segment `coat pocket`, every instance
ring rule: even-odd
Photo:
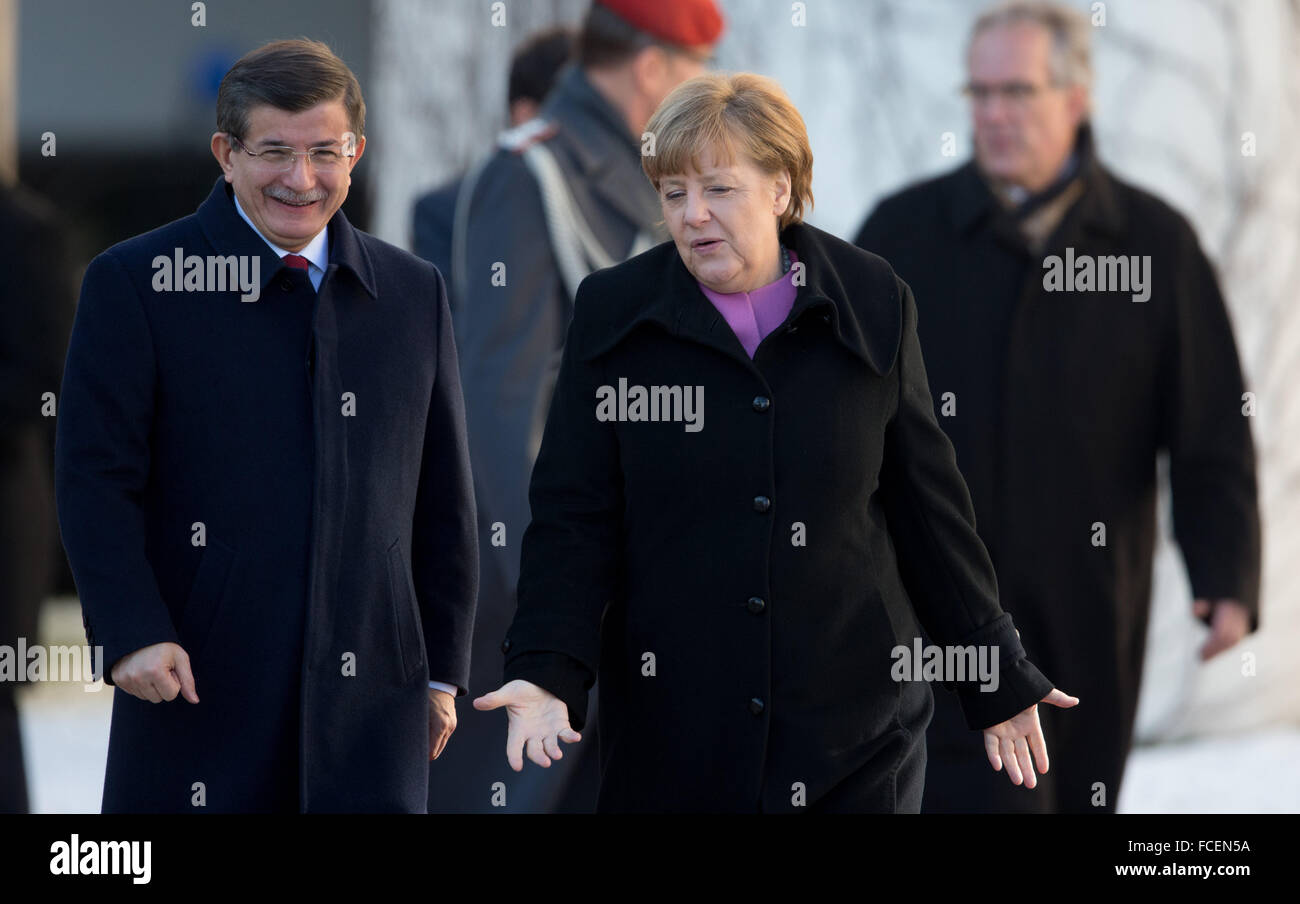
[[[179,635],[192,662],[203,656],[219,610],[227,594],[228,581],[235,556],[234,550],[217,541],[209,539],[204,548],[181,619]]]
[[[387,556],[390,594],[390,600],[394,616],[397,644],[401,656],[400,669],[403,683],[409,683],[418,675],[424,664],[424,643],[416,603],[416,596],[410,571],[406,566],[400,538],[389,547]]]

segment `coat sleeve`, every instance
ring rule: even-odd
[[[1260,532],[1254,450],[1244,394],[1246,390],[1230,320],[1214,271],[1185,221],[1180,232],[1175,296],[1170,307],[1171,320],[1163,364],[1163,439],[1169,453],[1173,530],[1183,556],[1195,598],[1239,600],[1250,612],[1252,632],[1259,627]]]
[[[140,296],[120,261],[110,251],[97,256],[85,274],[65,365],[57,419],[55,478],[60,531],[78,589],[89,645],[103,647],[104,682],[111,684],[111,667],[122,657],[149,645],[180,641],[146,555],[146,534],[142,497],[149,482],[155,389],[155,365],[153,341]]]
[[[1054,687],[1026,657],[1010,616],[1000,609],[995,573],[989,556],[976,531],[973,508],[967,488],[957,466],[952,445],[936,421],[918,337],[916,305],[910,288],[900,278],[897,283],[903,309],[903,328],[897,367],[899,384],[897,410],[886,431],[881,483],[887,522],[904,585],[923,627],[938,645],[989,645],[998,651],[998,688],[987,692],[971,681],[955,685],[969,728],[988,728],[1039,702]]]
[[[505,527],[505,545],[484,547],[484,566],[501,573],[497,586],[515,588],[519,575],[520,540],[528,522],[528,482],[544,424],[569,309],[549,241],[538,187],[521,159],[504,149],[494,157],[474,184],[466,243],[466,273],[456,277],[466,296],[455,300],[455,325],[465,396],[470,446],[483,529],[488,532],[497,521]]]
[[[437,334],[437,366],[428,413],[412,534],[412,572],[420,609],[430,678],[456,684],[460,695],[468,692],[471,642],[478,590],[479,569],[476,511],[457,354],[443,278],[436,276]]]
[[[596,420],[596,388],[603,383],[598,362],[582,358],[587,324],[586,307],[601,305],[593,276],[579,286],[576,305],[530,489],[532,520],[524,537],[516,614],[503,646],[506,653],[505,680],[527,679],[560,697],[569,708],[570,722],[576,730],[586,723],[587,692],[594,683],[599,660],[600,628],[605,610],[618,591],[623,492],[622,473],[614,425]]]

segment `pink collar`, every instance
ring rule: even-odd
[[[791,270],[776,280],[749,292],[719,293],[699,283],[700,289],[727,322],[751,359],[761,341],[787,318],[798,292],[791,275],[795,272],[793,265]],[[793,249],[788,249],[792,265],[799,260]]]

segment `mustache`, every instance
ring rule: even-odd
[[[303,204],[323,200],[328,197],[328,192],[321,188],[302,193],[296,192],[281,186],[272,185],[264,189],[264,194],[276,199],[293,203]]]

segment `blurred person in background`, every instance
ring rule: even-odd
[[[534,118],[553,86],[560,70],[571,57],[575,34],[574,28],[556,27],[534,33],[517,47],[513,55],[508,80],[508,118],[511,130]],[[463,244],[469,205],[457,204],[463,187],[468,184],[470,194],[481,168],[489,158],[484,158],[482,164],[419,197],[413,206],[412,241],[414,253],[436,265],[450,287],[452,250],[454,244]],[[449,301],[455,315],[455,296],[449,293]],[[459,222],[459,243],[453,239]],[[460,738],[457,746],[465,746],[464,738]],[[458,208],[462,215],[457,219]]]
[[[73,287],[63,234],[52,207],[21,186],[0,187],[0,248],[4,257],[0,287],[0,646],[16,652],[21,637],[29,648],[36,644],[40,605],[52,588],[57,533],[51,469],[52,435],[62,363],[73,312]],[[30,808],[15,693],[27,674],[27,662],[11,659],[13,675],[0,673],[0,813],[25,813]]]
[[[917,184],[881,201],[856,238],[857,245],[886,257],[915,292],[932,396],[973,497],[979,532],[994,560],[1004,608],[1016,617],[1029,658],[1084,701],[1066,717],[1043,707],[1042,721],[1055,749],[1049,773],[1034,794],[992,779],[969,756],[980,744],[949,695],[937,695],[923,810],[933,812],[1114,812],[1132,739],[1146,642],[1156,530],[1157,456],[1168,453],[1174,530],[1194,593],[1193,613],[1210,627],[1202,659],[1229,648],[1259,626],[1260,535],[1254,457],[1242,374],[1229,316],[1213,269],[1187,220],[1160,199],[1121,180],[1098,161],[1090,122],[1090,25],[1082,15],[1058,3],[1017,0],[987,10],[974,24],[966,51],[975,158],[949,174]]]
[[[457,253],[449,276],[479,514],[482,573],[477,630],[499,667],[484,689],[499,683],[500,645],[514,612],[521,538],[529,520],[527,487],[543,429],[578,282],[593,270],[614,263],[667,238],[656,194],[641,170],[642,133],[653,111],[676,85],[703,72],[724,25],[714,0],[596,0],[579,29],[573,64],[565,68],[536,118],[502,137],[501,145],[479,174],[470,197],[463,268]],[[590,811],[596,802],[595,760],[584,747],[542,776],[532,768],[521,775],[503,774],[496,754],[448,771],[446,792],[458,794],[466,810],[493,811],[493,782],[505,782],[508,812]],[[482,720],[496,750],[503,744],[505,727],[490,716],[467,712],[466,720]]]
[[[494,761],[500,747],[499,724],[469,709],[458,720],[456,745],[450,745],[442,758],[430,766],[429,806],[433,812],[489,812],[495,809],[482,789],[492,787],[493,777],[482,775],[485,765]],[[489,154],[461,176],[419,198],[413,208],[413,252],[436,265],[444,275],[455,320],[455,294],[451,291],[453,247],[458,248],[463,264],[456,270],[462,275],[469,207],[465,200],[472,195],[479,175],[493,158]],[[576,32],[572,28],[559,27],[535,33],[515,50],[509,75],[508,108],[512,129],[534,118],[571,55]],[[501,617],[484,619],[484,613],[498,609],[479,605],[471,655],[470,687],[487,687],[499,680],[501,663],[499,646],[505,625]]]

